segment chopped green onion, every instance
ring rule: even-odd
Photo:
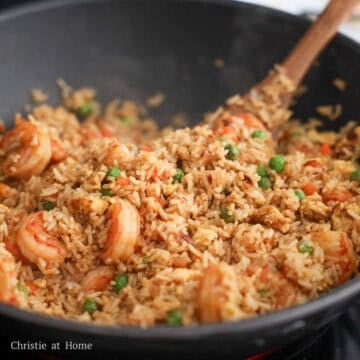
[[[298,197],[300,201],[304,199],[306,196],[304,192],[300,190],[294,190],[295,195]]]
[[[267,173],[266,166],[262,164],[261,164],[257,166],[257,174],[262,177],[264,177],[268,175]]]
[[[128,282],[128,276],[125,274],[120,274],[115,277],[115,283],[113,286],[113,291],[117,293],[121,292],[119,291],[121,290],[127,286]]]
[[[269,293],[269,289],[262,289],[258,290],[258,292],[261,298],[263,298],[267,297]]]
[[[92,102],[87,102],[78,108],[76,112],[81,119],[85,119],[92,114],[95,109],[95,104]]]
[[[258,181],[258,185],[261,189],[266,190],[270,189],[272,187],[272,183],[269,177],[268,176],[264,176]]]
[[[291,138],[298,138],[302,136],[303,134],[303,132],[299,131],[294,131],[291,135],[290,134]]]
[[[350,179],[351,181],[360,180],[360,170],[355,170],[357,171],[352,172],[350,176]]]
[[[283,171],[285,166],[285,159],[283,155],[276,155],[270,159],[269,164],[270,168],[274,170],[279,173]]]
[[[238,146],[236,145],[229,144],[225,146],[225,150],[227,150],[226,158],[233,161],[237,159],[239,155],[240,152]]]
[[[180,183],[181,182],[184,175],[184,173],[182,169],[178,168],[177,167],[175,175],[173,177],[173,181],[176,182]]]
[[[166,323],[171,326],[181,326],[182,324],[182,315],[180,310],[173,310],[169,312],[168,313],[166,319]]]
[[[18,291],[22,293],[25,298],[28,298],[29,294],[29,289],[24,285],[19,283],[18,285],[17,283],[16,289],[17,287]]]
[[[255,130],[251,135],[252,138],[257,139],[265,139],[267,135],[265,131],[263,130],[257,129],[259,130]]]
[[[114,167],[110,169],[109,170],[106,176],[108,177],[109,176],[115,178],[113,179],[117,179],[120,176],[121,172],[120,168]]]
[[[308,246],[305,241],[302,241],[299,246],[299,251],[302,253],[310,253],[308,254],[312,255],[314,251],[314,249],[312,246]]]
[[[41,204],[42,209],[46,211],[49,211],[55,208],[56,206],[53,202],[47,201],[42,201]]]
[[[130,118],[126,117],[123,117],[119,118],[119,120],[121,123],[123,125],[128,128],[132,125],[132,122]]]
[[[229,142],[229,138],[224,136],[222,137],[217,138],[217,140],[223,143],[223,142],[228,143]]]
[[[108,196],[112,197],[113,195],[111,194],[111,190],[107,188],[102,188],[101,190],[101,194],[104,196]]]
[[[91,314],[98,310],[99,306],[99,305],[96,300],[92,298],[88,298],[83,304],[82,308],[83,310],[83,312],[87,312],[87,313]]]
[[[4,175],[0,175],[0,182],[4,182],[5,180],[5,176]]]
[[[236,220],[234,215],[229,214],[229,212],[227,208],[226,207],[222,207],[220,210],[220,218],[224,220],[224,222],[228,224],[229,223],[234,223],[235,221]]]

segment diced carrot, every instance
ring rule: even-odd
[[[167,178],[167,176],[166,175],[162,173],[161,175],[158,170],[159,169],[155,169],[150,177],[150,179],[154,181],[160,179],[158,180],[163,180]]]
[[[14,296],[13,296],[9,298],[7,302],[9,305],[17,306],[18,305],[18,301],[16,297]]]
[[[303,165],[306,166],[310,166],[316,168],[322,168],[322,166],[318,161],[314,160],[310,160],[308,161]]]
[[[156,169],[154,169],[150,177],[151,180],[157,180],[158,178],[158,170]]]
[[[93,130],[87,129],[83,129],[82,132],[83,136],[85,140],[91,140],[96,139],[100,137],[100,134]]]
[[[306,145],[303,144],[299,145],[297,144],[292,147],[297,151],[301,152],[305,154],[310,153],[311,149]]]
[[[351,192],[335,188],[330,192],[326,193],[323,197],[323,201],[326,203],[330,201],[335,201],[344,202],[348,200],[353,196]]]
[[[249,113],[243,113],[238,116],[241,118],[242,118],[244,123],[245,127],[253,129],[265,129],[265,128],[261,121],[258,119],[253,115]]]
[[[165,204],[164,199],[162,197],[158,196],[157,198],[156,196],[156,201],[162,206],[166,205]]]
[[[148,145],[144,145],[140,147],[141,152],[142,151],[149,152],[153,152],[154,150],[154,148],[152,146]]]
[[[130,184],[130,179],[125,177],[119,177],[116,182],[118,185],[122,186],[126,186]]]
[[[331,156],[332,152],[332,151],[331,147],[327,144],[323,144],[322,146],[321,144],[320,150],[321,154],[325,156]]]
[[[35,294],[35,293],[38,289],[37,285],[35,285],[35,284],[32,280],[28,280],[27,282],[26,280],[26,284],[30,291],[30,294],[33,294],[31,295]]]
[[[308,183],[303,186],[303,190],[306,195],[311,195],[318,191],[318,190],[314,184],[309,182],[310,183]]]
[[[114,131],[107,126],[102,126],[100,129],[101,134],[105,137],[113,137],[114,135]]]
[[[54,139],[51,139],[50,144],[51,142],[51,153],[52,151],[51,157],[51,161],[57,163],[62,161],[67,158],[68,153],[66,149],[64,148],[63,144],[58,141]]]
[[[230,133],[232,132],[232,128],[229,126],[225,126],[221,129],[219,130],[221,131],[219,131],[221,135],[225,135]]]
[[[233,129],[229,126],[224,126],[218,131],[218,135],[222,136],[226,136],[236,143],[237,141],[238,143],[239,139],[237,135],[235,134],[234,133]]]

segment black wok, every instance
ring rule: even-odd
[[[167,95],[165,105],[153,113],[163,125],[175,113],[183,110],[194,123],[199,121],[203,113],[213,109],[232,93],[244,92],[264,76],[274,63],[282,59],[309,23],[305,20],[266,8],[242,4],[232,0],[186,1],[165,0],[88,1],[74,0],[42,3],[4,12],[0,17],[0,115],[10,124],[12,114],[29,101],[29,89],[39,87],[52,94],[52,99],[56,100],[55,80],[61,76],[75,86],[91,85],[100,90],[100,99],[107,100],[118,96],[142,101],[159,90]],[[360,293],[360,280],[354,279],[343,286],[305,305],[241,322],[181,328],[158,327],[145,330],[125,327],[102,327],[50,318],[26,312],[0,304],[1,331],[15,341],[20,335],[25,340],[33,339],[45,341],[49,344],[53,341],[91,342],[94,350],[86,353],[88,359],[94,353],[117,354],[119,358],[138,357],[196,358],[222,356],[240,358],[279,347],[314,333],[339,317]],[[360,46],[343,36],[338,36],[325,52],[306,80],[309,90],[295,108],[296,115],[304,119],[314,114],[315,105],[342,103],[344,107],[343,117],[335,122],[326,122],[324,126],[336,129],[350,119],[358,120],[360,113]],[[348,90],[343,94],[330,85],[335,77],[341,77],[349,83]],[[224,58],[226,66],[222,69],[216,68],[213,63],[218,56]],[[83,357],[79,352],[70,352],[66,356]]]

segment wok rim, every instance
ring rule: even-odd
[[[102,325],[72,320],[67,320],[20,309],[0,302],[0,315],[21,322],[68,332],[105,337],[119,337],[131,339],[158,340],[169,341],[173,340],[180,341],[193,340],[207,338],[212,336],[232,334],[258,334],[259,330],[268,331],[278,326],[292,324],[297,321],[303,321],[315,314],[324,312],[342,303],[347,303],[354,299],[360,292],[360,277],[357,276],[344,284],[304,304],[247,319],[234,322],[195,325],[183,327],[157,326],[144,329],[135,327],[112,325]],[[43,0],[27,5],[12,6],[0,13],[0,24],[25,16],[64,7],[89,3],[113,3],[117,0],[57,0],[49,1]],[[310,24],[309,20],[283,11],[264,6],[247,3],[236,0],[182,0],[189,3],[208,3],[220,6],[226,6],[256,9],[287,19],[304,26]],[[346,36],[338,33],[335,40],[343,45],[350,47],[352,51],[360,56],[360,44]],[[165,0],[169,3],[178,0]]]

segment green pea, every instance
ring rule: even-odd
[[[298,197],[300,201],[304,199],[306,196],[304,192],[300,190],[294,190],[295,195]]]
[[[95,104],[92,102],[87,102],[77,109],[77,114],[81,119],[85,119],[91,115],[95,109]]]
[[[225,150],[227,150],[226,158],[233,161],[237,159],[239,155],[240,152],[238,147],[237,145],[229,144],[225,146]]]
[[[274,170],[278,173],[280,173],[284,170],[285,164],[285,159],[283,155],[276,155],[270,159],[269,164],[270,168]]]
[[[257,173],[259,176],[264,177],[268,175],[266,168],[266,166],[262,164],[261,164],[257,166]]]
[[[119,120],[121,123],[123,125],[128,128],[132,125],[132,122],[130,118],[126,117],[121,117],[123,118],[119,118]]]
[[[182,169],[178,168],[177,167],[175,175],[173,177],[173,181],[176,182],[180,183],[181,182],[183,177],[184,177],[184,171]]]
[[[314,249],[312,246],[308,246],[305,241],[302,241],[299,245],[299,251],[302,253],[310,253],[308,254],[312,255],[314,251]]]
[[[82,306],[83,312],[87,312],[87,313],[91,314],[98,310],[99,306],[99,305],[96,300],[92,298],[87,298],[89,299],[86,299]]]
[[[113,179],[117,179],[120,176],[121,172],[120,168],[114,167],[110,169],[109,170],[106,176],[109,176],[115,178]]]
[[[255,130],[251,135],[252,138],[257,139],[265,139],[267,135],[265,131],[263,130],[257,129],[259,130]]]
[[[128,276],[125,274],[120,274],[115,277],[115,283],[113,286],[113,291],[117,293],[119,293],[122,289],[126,287],[128,283]]]
[[[220,218],[224,220],[224,222],[228,224],[229,223],[234,223],[235,221],[236,220],[234,215],[231,215],[226,207],[222,207],[220,210]]]
[[[108,188],[103,188],[101,189],[101,193],[103,196],[107,196],[112,197],[113,195],[111,194],[111,190]]]
[[[360,180],[360,170],[355,170],[357,171],[352,172],[350,176],[350,179],[351,181]]]
[[[17,287],[18,291],[22,293],[25,298],[28,298],[29,294],[29,289],[24,285],[19,283],[18,285],[17,283],[16,289]]]
[[[271,180],[268,176],[264,176],[258,181],[258,185],[261,189],[265,190],[269,190],[268,189],[272,188],[272,184]]]
[[[56,206],[53,202],[47,201],[42,201],[41,204],[42,209],[46,211],[49,211],[55,208]]]
[[[180,310],[173,310],[169,312],[168,313],[166,319],[166,323],[171,326],[181,326],[182,324],[182,315]]]

